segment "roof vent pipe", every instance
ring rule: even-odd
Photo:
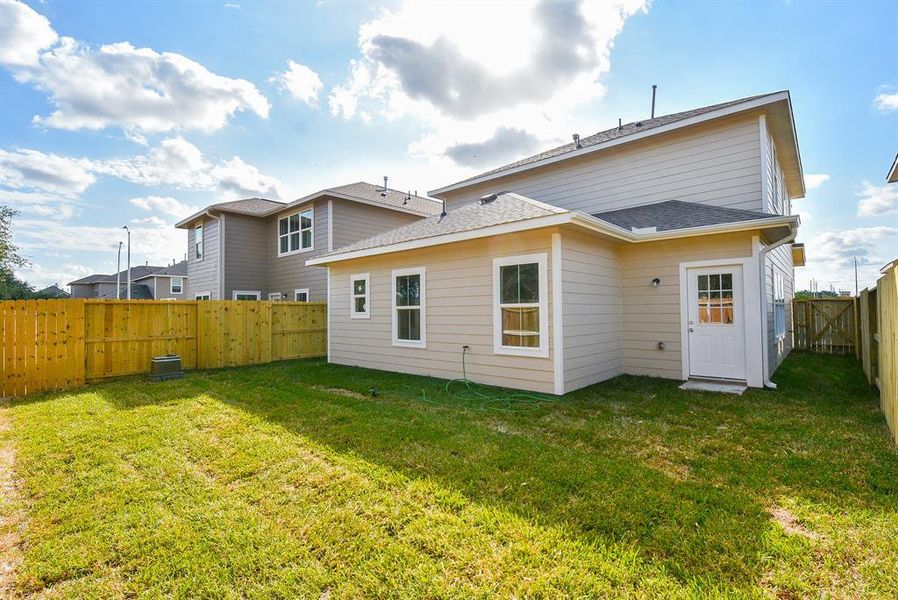
[[[577,149],[583,148],[582,147],[579,134],[574,133],[572,137],[573,137],[573,142],[575,146],[576,150]]]
[[[622,120],[623,119],[619,118],[619,122],[618,129],[620,131],[622,131],[623,127],[622,126]]]
[[[388,176],[384,176],[383,178],[384,182],[383,190],[381,190],[381,195],[382,197],[386,197],[388,189],[387,185],[388,183]]]
[[[655,117],[655,111],[656,93],[657,85],[653,83],[652,88],[652,95],[651,114],[651,118],[654,119]]]
[[[442,211],[440,215],[441,218],[447,216],[446,203],[446,202],[444,199],[442,202]]]

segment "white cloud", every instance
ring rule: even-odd
[[[91,171],[91,161],[85,159],[71,158],[28,149],[17,149],[10,151],[0,150],[0,185],[17,189],[28,189],[72,198],[84,191],[97,179]]]
[[[898,214],[898,186],[891,185],[877,186],[865,180],[862,183],[862,190],[856,194],[860,199],[858,206],[858,217],[864,217],[891,214]]]
[[[170,186],[178,189],[216,191],[230,198],[244,196],[261,196],[276,199],[286,196],[282,184],[276,178],[262,174],[255,166],[246,163],[237,155],[229,160],[207,160],[198,148],[181,137],[166,138],[147,153],[123,159],[93,159],[67,157],[26,149],[17,149],[11,152],[0,150],[0,185],[13,190],[46,192],[73,199],[90,187],[99,175],[111,176],[144,186]],[[7,190],[0,190],[0,195],[11,193]]]
[[[186,205],[176,199],[171,197],[155,196],[147,196],[129,199],[131,204],[143,210],[153,212],[158,212],[177,219],[181,219],[190,215],[198,211],[198,207]],[[146,218],[140,221],[148,222]],[[152,216],[147,219],[152,219]]]
[[[3,61],[17,81],[30,84],[47,93],[55,110],[47,116],[34,116],[34,122],[49,127],[72,130],[83,129],[99,130],[111,126],[120,126],[136,139],[141,139],[139,132],[166,132],[174,129],[219,130],[237,111],[249,111],[267,119],[269,102],[250,81],[221,76],[211,72],[202,65],[180,54],[135,47],[126,41],[94,48],[68,37],[58,39],[47,21],[25,5],[5,0],[3,5],[6,15],[0,22],[0,37],[14,40],[13,52],[7,56],[5,48]]]
[[[883,112],[890,112],[898,109],[898,92],[891,93],[884,91],[875,96],[873,103],[874,107]]]
[[[16,271],[17,276],[32,285],[38,290],[55,284],[65,288],[69,282],[84,277],[98,271],[84,265],[67,262],[57,267],[49,267],[45,265],[43,260],[33,260],[28,267]]]
[[[473,167],[507,161],[524,154],[532,152],[538,147],[539,141],[536,137],[521,129],[503,126],[496,129],[493,135],[485,141],[470,143],[459,143],[447,148],[445,154],[459,165]]]
[[[805,186],[807,190],[811,190],[816,189],[820,187],[831,178],[829,174],[805,174],[804,178],[805,182]]]
[[[430,131],[408,147],[411,155],[444,164],[453,162],[446,156],[447,148],[467,144],[488,144],[498,128],[515,129],[542,142],[557,141],[562,131],[565,138],[574,131],[571,110],[605,94],[600,78],[610,70],[610,51],[614,40],[628,18],[647,6],[642,0],[623,0],[600,3],[529,2],[525,3],[428,3],[406,2],[394,10],[383,9],[376,18],[359,27],[359,57],[350,62],[347,80],[332,89],[328,97],[331,114],[346,119],[359,118],[365,121],[375,117],[391,120],[408,117],[418,118]]]
[[[318,107],[319,97],[323,84],[318,74],[311,68],[288,59],[288,70],[273,77],[269,81],[278,84],[280,88],[288,92],[295,98],[313,107]]]
[[[49,20],[23,3],[10,0],[0,0],[0,38],[3,42],[0,46],[0,64],[12,67],[24,67],[37,65],[40,53],[44,49],[53,45],[57,40],[58,36],[51,26]]]
[[[879,275],[879,269],[898,254],[898,227],[890,226],[876,226],[849,229],[840,231],[824,231],[806,243],[807,265],[795,271],[803,283],[812,279],[816,280],[821,289],[829,289],[830,284],[837,289],[847,289],[854,290],[854,261],[857,257],[859,285],[861,289],[874,283]]]

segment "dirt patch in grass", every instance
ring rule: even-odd
[[[309,387],[313,389],[330,394],[362,400],[366,400],[372,397],[368,394],[364,394],[343,388],[338,388],[314,385]]]
[[[787,534],[794,535],[799,535],[809,539],[816,540],[821,538],[820,534],[812,531],[800,523],[800,522],[791,512],[784,508],[776,506],[767,507],[767,511],[771,518],[781,526]]]
[[[12,441],[9,436],[12,427],[6,407],[2,406],[0,410],[0,596],[10,598],[18,596],[15,583],[17,569],[22,561],[22,530],[25,516],[20,497],[20,483],[15,476],[15,452]]]

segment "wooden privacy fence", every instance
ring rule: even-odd
[[[795,348],[824,353],[841,354],[853,354],[857,345],[858,329],[856,325],[854,298],[835,298],[831,299],[797,299],[793,301],[793,340]]]
[[[185,369],[222,367],[265,363],[271,361],[327,355],[327,307],[325,303],[306,303],[251,301],[131,301],[70,299],[54,300],[0,301],[0,332],[2,376],[0,382],[2,396],[22,396],[44,390],[68,388],[92,380],[149,372],[151,357],[168,354],[179,354]]]
[[[858,309],[861,333],[858,354],[869,383],[879,389],[881,409],[884,414],[892,434],[898,444],[898,263],[893,263],[873,288],[866,289],[860,293],[858,300]]]

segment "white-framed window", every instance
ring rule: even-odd
[[[426,347],[426,290],[425,267],[418,267],[392,271],[392,320],[393,346]]]
[[[311,207],[295,213],[278,219],[278,251],[279,257],[313,249],[313,208]]]
[[[283,300],[283,294],[279,292],[268,293],[268,300],[271,301],[279,301]]]
[[[309,297],[310,297],[308,288],[303,288],[299,289],[294,289],[294,301],[299,302],[309,302]]]
[[[370,276],[368,273],[351,275],[350,291],[351,295],[350,314],[351,318],[362,319],[370,318]]]
[[[498,354],[527,355],[531,356],[548,357],[548,292],[547,253],[495,258],[493,262],[494,296],[494,352]]]
[[[204,292],[202,293],[196,293],[195,296],[195,300],[204,300],[206,301],[211,299],[211,296],[209,292]]]
[[[259,291],[234,290],[232,293],[232,300],[261,300],[261,292]]]
[[[780,340],[785,337],[786,329],[786,310],[785,283],[783,275],[778,272],[774,269],[773,274],[774,303],[774,330],[776,339]]]
[[[195,260],[202,260],[204,255],[204,231],[203,222],[198,222],[194,228],[194,254]]]
[[[170,277],[170,294],[183,294],[183,277]]]

